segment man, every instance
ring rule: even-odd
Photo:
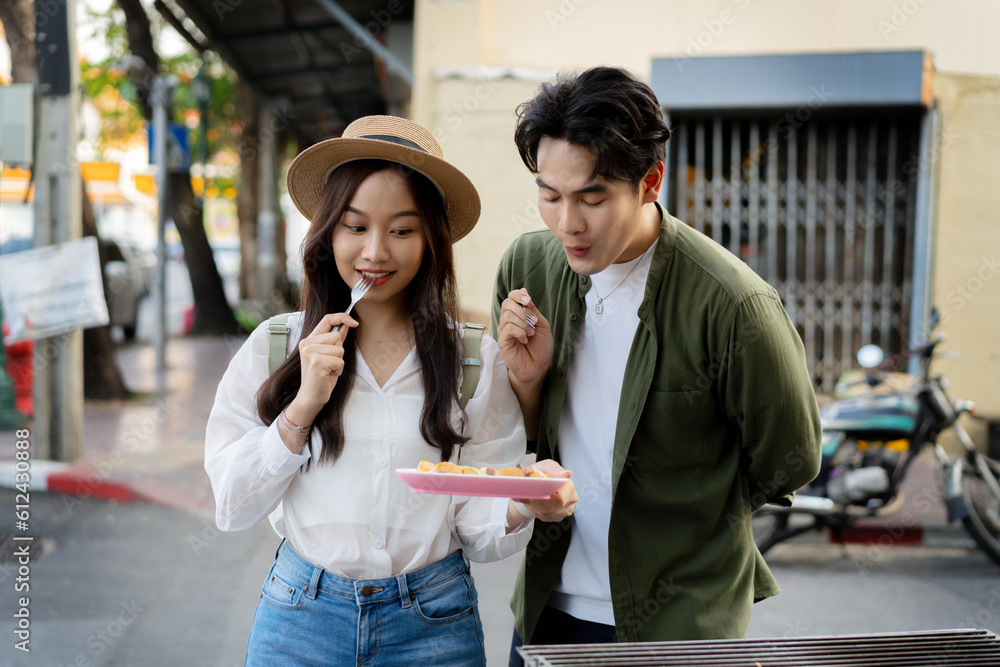
[[[662,210],[656,202],[662,185],[668,130],[652,90],[622,69],[600,67],[542,86],[534,98],[519,107],[515,140],[524,163],[536,177],[539,211],[548,229],[522,235],[507,251],[498,272],[492,323],[538,459],[553,458],[572,473],[573,490],[546,501],[525,502],[526,510],[549,524],[537,523],[512,596],[516,644],[678,640],[743,637],[754,602],[780,590],[753,542],[750,512],[766,502],[789,505],[793,493],[818,473],[820,428],[818,410],[801,343],[775,291],[728,251]]]

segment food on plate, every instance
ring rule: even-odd
[[[549,477],[546,473],[533,467],[522,468],[521,466],[499,468],[479,468],[471,466],[462,466],[449,462],[433,463],[422,459],[417,466],[417,471],[427,472],[477,475],[545,478]]]
[[[525,477],[544,478],[550,477],[544,472],[531,466],[524,468],[518,466],[516,467],[501,468],[493,473],[488,472],[492,469],[487,469],[487,474],[495,474],[503,476]]]
[[[458,474],[485,475],[486,473],[479,469],[472,466],[465,466],[445,461],[436,464],[426,460],[421,460],[417,466],[417,470],[423,472],[432,472]]]

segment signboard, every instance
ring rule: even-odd
[[[167,136],[167,162],[169,171],[185,171],[190,169],[191,162],[190,155],[190,130],[184,125],[180,123],[171,123],[169,132]],[[155,129],[152,123],[147,123],[148,159],[150,165],[156,164],[154,155],[155,139]]]
[[[28,165],[32,164],[32,149],[34,98],[33,84],[18,83],[0,86],[0,162],[11,164]]]
[[[75,241],[7,254],[0,255],[0,298],[2,302],[4,319],[10,330],[3,342],[8,345],[21,340],[38,339],[65,333],[76,329],[108,325],[109,315],[104,295],[97,241],[95,237],[86,237]]]

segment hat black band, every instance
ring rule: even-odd
[[[389,142],[407,147],[418,150],[425,153],[429,153],[426,149],[415,143],[406,139],[390,135],[365,135],[358,137],[364,139],[371,139]]]

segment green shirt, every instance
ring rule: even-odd
[[[775,290],[731,253],[665,212],[638,314],[639,322],[626,365],[613,449],[611,519],[608,542],[611,595],[619,641],[656,641],[743,637],[753,602],[776,594],[780,590],[753,541],[750,512],[768,501],[788,505],[793,492],[816,477],[820,461],[820,419],[802,344]],[[543,387],[537,457],[559,459],[559,425],[575,338],[587,314],[584,299],[592,281],[571,271],[561,245],[547,229],[522,235],[508,249],[498,271],[493,312],[494,337],[501,303],[511,290],[524,287],[552,327],[555,353]],[[569,519],[556,523],[536,523],[511,600],[518,634],[529,644],[540,614],[560,576],[571,533]]]

